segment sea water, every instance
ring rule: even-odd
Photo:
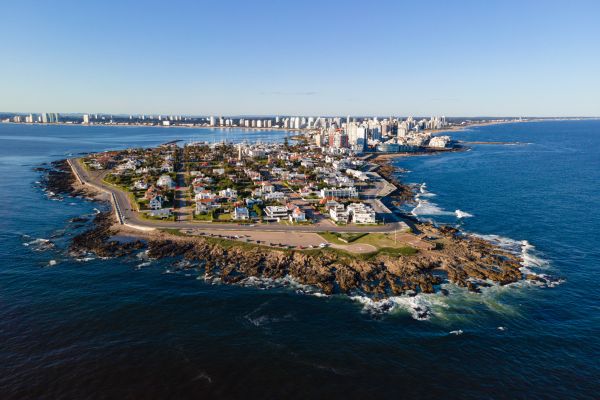
[[[90,254],[75,259],[66,252],[70,239],[90,225],[68,221],[83,216],[91,217],[108,206],[79,198],[60,198],[44,192],[38,183],[42,177],[35,166],[83,152],[159,144],[173,140],[279,141],[288,134],[281,131],[14,125],[0,123],[0,399],[46,398],[315,398],[336,397],[359,398],[597,398],[599,383],[600,328],[599,295],[600,121],[550,121],[471,128],[451,135],[465,141],[521,142],[517,145],[472,145],[470,151],[399,159],[393,163],[409,171],[400,178],[415,185],[419,202],[408,209],[420,218],[454,225],[471,234],[481,235],[525,257],[524,267],[553,278],[555,284],[539,286],[524,283],[492,287],[477,295],[446,283],[449,296],[437,294],[393,298],[380,302],[343,296],[326,296],[288,280],[273,282],[249,280],[238,286],[223,285],[188,269],[184,271],[165,260],[151,261],[144,252],[120,259],[100,259]]]

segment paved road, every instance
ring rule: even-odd
[[[254,231],[287,232],[323,232],[327,231],[338,232],[391,232],[406,229],[406,225],[401,221],[375,226],[362,226],[348,225],[344,226],[330,225],[325,226],[315,225],[284,225],[276,223],[268,223],[256,224],[252,226],[227,223],[211,223],[191,221],[158,221],[141,219],[136,211],[132,210],[128,194],[121,190],[115,188],[104,183],[100,180],[93,177],[81,166],[77,159],[71,159],[70,165],[80,181],[86,184],[90,184],[114,195],[114,198],[120,210],[122,218],[125,224],[134,228],[142,229],[155,228],[190,229],[190,228],[203,229],[214,231],[243,231],[247,230]]]

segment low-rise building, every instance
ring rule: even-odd
[[[339,188],[332,187],[328,188],[321,189],[320,194],[321,198],[358,198],[358,190],[354,187],[345,187]]]
[[[284,193],[282,192],[271,192],[269,193],[265,193],[263,196],[263,198],[267,201],[275,200],[278,201],[284,200],[286,197]]]
[[[149,211],[148,214],[149,216],[157,218],[166,218],[171,217],[172,213],[171,209],[167,208],[160,208],[162,209],[153,210]]]
[[[231,188],[227,188],[227,189],[222,190],[219,192],[219,196],[225,198],[229,199],[233,199],[237,198],[238,195],[236,190]]]
[[[265,208],[265,213],[267,217],[266,218],[279,220],[284,219],[288,217],[288,211],[287,207],[283,206],[268,206],[266,207]]]
[[[248,208],[244,207],[235,207],[234,210],[232,218],[234,220],[245,220],[249,219],[249,212]]]
[[[349,218],[349,215],[344,206],[340,204],[339,204],[335,206],[334,206],[329,209],[330,217],[332,220],[338,223],[347,223]]]
[[[157,210],[162,209],[164,200],[162,196],[160,195],[156,195],[150,199],[148,205],[149,208],[153,210]]]
[[[353,223],[358,224],[372,224],[376,223],[376,214],[373,208],[363,203],[354,203],[349,205],[347,209]]]
[[[295,207],[292,211],[289,217],[290,222],[305,222],[306,220],[306,215],[304,211],[302,211],[299,207]]]
[[[157,186],[158,186],[165,189],[171,189],[175,187],[175,183],[169,175],[161,175],[157,181]]]

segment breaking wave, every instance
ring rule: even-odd
[[[475,234],[475,236],[486,240],[510,253],[520,256],[522,261],[520,270],[523,274],[535,276],[538,279],[529,279],[517,282],[508,286],[522,285],[546,287],[553,288],[565,282],[565,279],[548,274],[544,272],[550,265],[549,261],[543,258],[535,248],[535,246],[526,240],[520,241],[496,235],[479,235]]]
[[[460,219],[464,218],[468,218],[473,217],[473,215],[467,212],[458,209],[454,211],[456,212],[455,213],[456,217]]]
[[[415,296],[394,296],[380,300],[374,300],[365,296],[352,296],[351,299],[362,304],[364,312],[374,315],[381,315],[391,313],[398,311],[408,311],[413,319],[422,321],[430,319],[434,314],[435,306],[447,308],[447,306],[441,299],[440,295],[436,294],[419,294]]]
[[[24,246],[32,248],[32,250],[37,251],[46,251],[51,249],[55,247],[54,243],[51,240],[43,238],[39,238],[28,242],[23,243]]]
[[[418,186],[418,190],[415,198],[417,205],[412,209],[411,214],[415,216],[454,216],[458,219],[473,217],[473,215],[467,212],[458,209],[453,212],[445,210],[429,200],[427,199],[436,196],[434,193],[427,191],[426,183],[423,183]]]

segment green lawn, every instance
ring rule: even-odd
[[[348,244],[358,240],[363,237],[368,235],[368,233],[349,233],[327,232],[319,233],[319,235],[328,241],[332,243],[341,244]]]

